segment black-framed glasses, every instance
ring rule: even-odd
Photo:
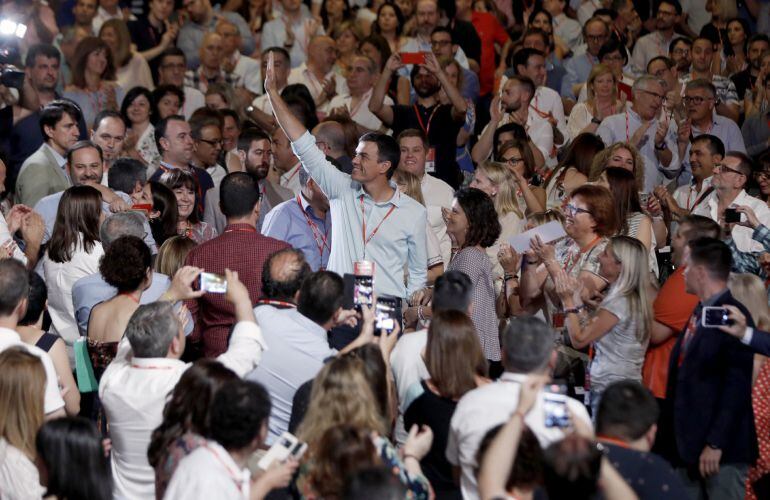
[[[682,101],[686,104],[690,104],[699,105],[703,103],[705,101],[713,99],[714,98],[709,97],[695,96],[683,96]]]
[[[223,140],[221,139],[210,140],[204,139],[200,138],[202,139],[197,139],[201,142],[203,142],[207,144],[212,147],[222,146],[223,144]]]
[[[714,166],[714,170],[719,170],[719,172],[729,172],[734,173],[740,175],[745,175],[744,173],[736,169],[729,167],[724,164],[715,164]]]
[[[585,213],[590,215],[591,212],[589,210],[577,207],[576,206],[571,204],[567,204],[565,207],[565,211],[566,215],[573,217],[580,213]]]
[[[502,160],[511,166],[515,166],[525,161],[523,157],[511,157],[509,158]]]
[[[643,92],[660,100],[664,103],[667,99],[666,95],[661,94],[658,94],[654,92],[644,89],[639,89],[640,92]]]

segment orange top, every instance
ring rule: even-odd
[[[680,267],[671,275],[661,288],[653,304],[654,320],[667,326],[675,331],[675,335],[659,345],[650,345],[646,355],[642,373],[644,385],[649,388],[656,398],[665,399],[670,355],[678,336],[684,329],[692,313],[699,301],[697,296],[685,292],[684,267]]]

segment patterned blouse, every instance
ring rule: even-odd
[[[199,435],[188,431],[168,446],[164,457],[155,469],[155,490],[157,499],[162,499],[175,470],[181,461],[199,447],[206,443],[206,439]]]
[[[193,240],[196,244],[200,244],[217,237],[217,232],[213,225],[210,225],[204,222],[199,222],[194,224],[188,225],[186,229],[181,230],[177,233],[181,236],[185,236]]]

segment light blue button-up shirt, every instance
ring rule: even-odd
[[[658,125],[658,118],[655,118],[639,144],[638,148],[643,158],[645,167],[644,178],[644,192],[648,193],[652,192],[653,188],[666,180],[662,173],[667,171],[671,179],[680,168],[678,156],[676,134],[676,125],[674,119],[669,122],[668,131],[664,140],[668,148],[672,153],[672,159],[668,166],[664,166],[657,158],[655,151],[655,136]],[[643,122],[641,118],[633,109],[629,108],[625,112],[607,117],[601,123],[596,132],[602,139],[607,148],[617,142],[627,142],[641,126]]]
[[[301,194],[294,198],[279,204],[268,213],[263,223],[261,231],[263,235],[284,241],[294,248],[302,251],[313,272],[327,267],[330,255],[331,239],[331,215],[328,211],[324,219],[317,217],[312,208]]]
[[[730,119],[714,113],[711,127],[707,130],[701,130],[693,125],[692,130],[692,136],[697,137],[704,134],[709,134],[717,137],[723,142],[724,146],[725,152],[736,151],[746,153],[746,149],[743,137],[740,129],[736,123]],[[688,184],[692,179],[691,168],[689,160],[691,146],[688,142],[684,157],[681,162],[683,170],[678,180],[678,185],[681,186]]]
[[[391,183],[395,190],[393,197],[385,202],[375,202],[360,184],[335,168],[318,148],[312,135],[308,131],[292,144],[292,149],[309,174],[329,198],[332,223],[334,227],[328,269],[339,274],[353,273],[355,261],[369,260],[375,263],[374,289],[377,294],[384,294],[405,298],[424,286],[427,278],[426,221],[426,208],[406,195],[399,192],[395,184]],[[376,233],[365,246],[363,234],[363,225],[367,225],[367,239],[379,225]],[[404,268],[408,271],[407,285],[404,285]],[[396,208],[385,218],[392,207]],[[360,206],[363,199],[363,214]]]

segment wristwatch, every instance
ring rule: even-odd
[[[601,120],[595,117],[594,116],[591,120],[591,124],[592,123],[599,125],[601,124]]]

